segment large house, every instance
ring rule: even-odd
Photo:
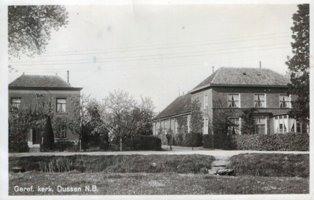
[[[215,125],[217,125],[219,120],[224,120],[222,115],[228,113],[228,121],[232,121],[228,128],[228,133],[235,134],[242,134],[243,117],[243,111],[253,108],[252,113],[254,121],[254,132],[251,134],[272,134],[304,131],[302,124],[294,119],[289,117],[288,113],[291,108],[291,103],[297,96],[287,94],[289,79],[269,69],[253,68],[220,68],[203,81],[194,88],[186,95],[180,96],[155,117],[153,127],[153,131],[154,135],[166,134],[170,131],[175,134],[180,133],[181,126],[179,122],[183,118],[185,118],[187,132],[191,132],[191,102],[198,101],[201,108],[203,119],[203,134],[215,134]]]
[[[68,81],[66,82],[57,75],[53,76],[33,75],[22,75],[9,84],[9,108],[11,112],[12,109],[19,110],[37,110],[39,112],[50,112],[53,117],[53,129],[55,142],[61,141],[69,141],[77,143],[79,139],[79,135],[69,128],[67,124],[71,121],[72,124],[74,120],[79,120],[78,115],[79,117],[80,92],[82,88],[76,87],[72,87],[69,82],[69,72],[68,75]],[[40,145],[42,142],[42,131],[37,127],[31,127],[27,132],[27,140],[28,146],[32,149],[39,149]],[[79,124],[79,121],[75,122]]]

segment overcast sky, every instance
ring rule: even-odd
[[[69,13],[69,25],[52,34],[45,54],[31,58],[23,57],[11,61],[11,65],[17,70],[8,74],[10,82],[23,73],[30,74],[57,74],[66,80],[66,70],[70,70],[70,82],[72,86],[83,87],[82,93],[101,99],[110,92],[117,89],[125,90],[135,97],[151,97],[156,107],[155,111],[159,112],[175,99],[178,95],[189,91],[212,73],[212,65],[216,69],[220,67],[259,67],[259,61],[263,62],[261,67],[271,69],[282,74],[289,70],[285,64],[288,55],[291,55],[291,36],[292,16],[297,10],[297,5],[153,5],[140,5],[136,5],[96,6],[66,6]]]

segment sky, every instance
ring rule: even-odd
[[[58,31],[53,31],[45,53],[31,57],[13,58],[9,63],[16,70],[9,73],[9,83],[23,73],[32,74],[58,75],[66,81],[66,71],[70,70],[70,84],[75,87],[83,87],[82,93],[101,100],[110,92],[117,90],[123,90],[135,97],[149,97],[153,100],[155,107],[155,112],[158,113],[180,95],[185,94],[210,75],[213,69],[217,70],[220,67],[243,67],[258,68],[260,60],[263,68],[271,69],[284,75],[288,70],[286,63],[287,56],[291,55],[291,26],[293,25],[292,16],[297,10],[297,6],[292,4],[282,5],[213,5],[207,4],[199,5],[143,5],[131,4],[129,5],[96,5],[66,6],[69,16],[69,24]]]

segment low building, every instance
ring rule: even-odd
[[[217,129],[215,126],[219,125],[219,121],[223,120],[228,121],[228,133],[233,134],[242,134],[243,126],[244,122],[242,118],[244,111],[251,110],[254,123],[254,132],[250,134],[282,134],[290,132],[301,132],[305,131],[301,123],[289,117],[288,113],[291,109],[291,103],[297,96],[287,94],[289,79],[269,69],[251,68],[220,68],[194,88],[187,94],[179,97],[154,118],[154,135],[167,134],[167,132],[178,133],[179,129],[178,121],[179,117],[186,117],[187,127],[189,127],[187,132],[190,132],[191,104],[194,101],[198,101],[203,114],[203,134],[214,134]]]
[[[58,76],[28,75],[23,74],[15,80],[9,84],[9,108],[11,112],[13,109],[24,110],[31,110],[37,112],[45,112],[52,116],[54,137],[56,142],[61,141],[69,141],[77,143],[79,140],[79,134],[70,129],[68,125],[70,123],[74,123],[79,124],[80,106],[80,92],[82,88],[78,87],[72,87],[69,82],[65,81]],[[34,149],[39,148],[42,143],[42,132],[44,131],[36,126],[29,128],[27,135],[27,142],[29,147]]]

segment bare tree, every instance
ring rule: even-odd
[[[121,152],[122,150],[122,142],[123,138],[130,134],[131,134],[132,128],[130,130],[130,128],[132,124],[132,112],[136,106],[136,102],[133,97],[132,97],[126,92],[119,90],[120,91],[115,91],[109,94],[104,100],[104,108],[105,114],[103,117],[105,118],[104,121],[109,129],[111,134],[113,134],[119,141],[119,146]]]

